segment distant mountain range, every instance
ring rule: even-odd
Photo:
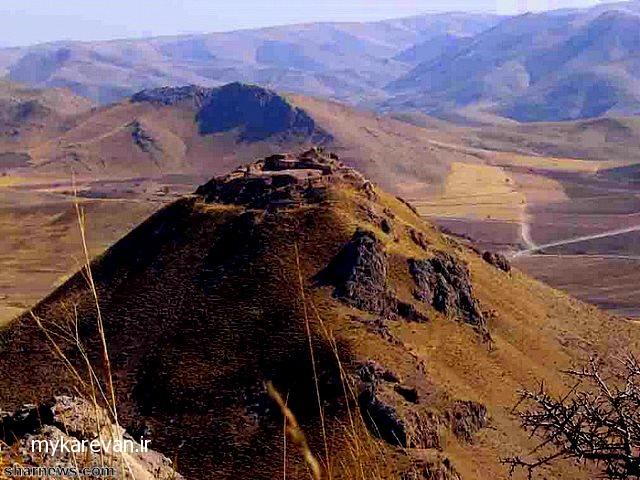
[[[633,1],[580,9],[568,9],[510,17],[473,13],[431,14],[409,18],[367,23],[317,23],[221,33],[96,42],[60,42],[21,48],[0,49],[0,72],[7,79],[41,87],[64,87],[103,104],[115,101],[143,89],[169,85],[194,84],[211,87],[239,80],[286,91],[334,99],[354,105],[385,111],[418,111],[453,121],[494,121],[497,116],[523,122],[580,119],[608,115],[636,115],[640,110],[640,1]]]
[[[548,121],[587,118],[610,114],[632,115],[640,113],[640,85],[637,78],[640,73],[640,3],[632,2],[579,10],[567,10],[519,16],[507,19],[468,41],[453,42],[446,46],[441,55],[428,59],[388,86],[387,90],[392,96],[386,106],[392,110],[415,109],[441,117],[452,117],[462,109],[488,111],[519,121]]]
[[[43,87],[63,86],[102,103],[110,103],[143,89],[167,85],[197,84],[204,86],[215,86],[236,81],[251,82],[287,91],[316,95],[355,102],[371,102],[386,98],[385,85],[410,71],[415,63],[394,58],[405,50],[442,35],[461,37],[473,36],[496,24],[501,18],[495,15],[450,13],[370,23],[319,23],[220,33],[87,43],[64,42],[0,50],[0,69],[9,79]]]

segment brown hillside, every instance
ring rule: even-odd
[[[190,175],[193,187],[201,181],[202,175],[221,174],[238,165],[275,152],[304,148],[314,144],[322,144],[340,153],[346,162],[380,182],[387,189],[410,196],[422,196],[438,187],[453,162],[478,162],[477,156],[464,150],[440,145],[433,138],[454,143],[456,138],[444,132],[423,129],[403,122],[352,109],[339,104],[300,96],[282,96],[264,88],[234,83],[213,89],[192,86],[164,88],[143,91],[127,100],[79,116],[54,138],[13,146],[11,152],[25,157],[28,161],[7,166],[7,172],[20,183],[35,176],[68,181],[73,171],[79,181],[112,179],[161,178],[171,174]]]
[[[65,89],[54,88],[44,90],[32,88],[10,82],[0,81],[0,151],[18,149],[43,141],[61,133],[74,125],[76,117],[89,111],[94,105],[90,100],[80,97]],[[0,169],[6,166],[6,159],[0,157]]]
[[[543,380],[554,391],[564,388],[557,371],[595,351],[610,355],[629,348],[637,349],[640,338],[634,324],[604,314],[514,271],[508,274],[484,261],[478,254],[421,220],[408,205],[379,189],[332,156],[313,150],[299,156],[275,155],[204,184],[196,193],[164,208],[94,261],[92,266],[105,323],[121,422],[132,431],[149,431],[153,448],[177,460],[178,470],[188,478],[283,478],[283,420],[265,390],[265,382],[272,381],[306,432],[312,450],[335,479],[493,479],[507,476],[499,458],[523,452],[534,446],[511,413],[518,388]],[[0,336],[0,405],[5,409],[72,391],[75,383],[28,314],[10,324]],[[64,338],[75,330],[74,311],[79,319],[77,330],[94,363],[99,364],[101,348],[96,334],[95,307],[82,274],[77,274],[34,309],[72,363],[85,372],[75,342]],[[562,462],[545,474],[550,479],[588,479],[593,474]],[[287,445],[287,479],[309,478],[295,446]],[[318,413],[315,375],[325,421],[326,443]],[[309,337],[315,361],[315,374],[310,360]]]

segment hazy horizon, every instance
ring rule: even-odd
[[[133,3],[125,0],[114,0],[108,4],[90,4],[76,0],[54,5],[40,0],[24,0],[19,7],[0,7],[0,14],[6,20],[0,39],[0,47],[24,46],[55,41],[92,41],[219,32],[292,24],[327,21],[373,21],[411,16],[429,13],[442,13],[454,11],[463,11],[510,14],[566,8],[586,7],[606,2],[599,0],[480,0],[467,7],[470,2],[462,0],[437,1],[413,0],[392,1],[388,0],[379,1],[372,5],[364,0],[325,1],[319,4],[305,0],[300,0],[279,8],[273,5],[253,0],[241,0],[231,3],[218,4],[205,0],[144,0]]]

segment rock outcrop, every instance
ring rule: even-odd
[[[18,468],[22,471],[41,471],[30,469],[51,467],[92,469],[107,468],[116,473],[118,478],[144,480],[179,480],[184,478],[176,472],[168,458],[148,448],[147,441],[143,439],[138,443],[120,427],[112,423],[106,411],[83,399],[61,396],[38,405],[27,405],[12,413],[0,413],[0,444],[8,445],[0,453],[0,463],[10,468]]]
[[[427,321],[427,317],[418,311],[414,306],[409,303],[399,300],[389,286],[387,277],[388,265],[387,256],[381,241],[371,232],[359,228],[323,271],[318,274],[316,278],[322,283],[335,286],[333,296],[358,309],[387,318],[401,317],[410,321],[421,322]]]
[[[319,275],[320,279],[335,286],[334,296],[361,310],[387,316],[391,314],[394,307],[393,297],[387,285],[387,258],[381,243],[371,231],[357,230],[351,239],[333,259],[326,269]]]
[[[453,401],[440,412],[421,404],[419,391],[416,387],[403,384],[400,378],[394,373],[377,362],[370,360],[363,363],[356,371],[354,378],[355,389],[358,397],[358,404],[365,423],[373,435],[392,445],[405,448],[440,449],[442,445],[442,435],[447,430],[464,442],[472,442],[474,435],[488,424],[488,414],[485,406],[474,401]]]
[[[130,129],[132,139],[138,148],[139,148],[144,152],[148,153],[154,150],[161,150],[153,136],[145,129],[143,125],[139,120],[135,120],[126,126]]]
[[[511,264],[504,255],[496,252],[485,251],[482,256],[483,260],[488,263],[505,272],[511,272]]]
[[[135,94],[131,98],[131,102],[136,103],[147,102],[167,106],[178,104],[179,102],[191,101],[200,106],[206,98],[208,98],[213,89],[192,85],[179,87],[163,87],[143,90]]]
[[[452,431],[457,437],[465,441],[470,442],[472,438],[480,429],[485,427],[488,423],[488,413],[485,406],[476,402],[468,401],[456,401],[447,409],[444,416]]]
[[[451,315],[484,331],[487,329],[487,324],[478,302],[473,295],[473,290],[468,267],[452,255],[447,253],[439,252],[434,257],[422,260],[409,259],[409,269],[415,283],[414,296],[419,300],[432,306],[438,311],[447,315]]]
[[[270,90],[256,86],[239,83],[233,83],[211,90],[196,117],[201,134],[206,134],[224,132],[240,128],[240,141],[259,141],[278,134],[307,137],[313,136],[317,129],[315,122],[305,111],[292,105],[287,99]]]

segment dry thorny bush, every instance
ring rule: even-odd
[[[518,469],[525,469],[530,479],[540,469],[559,459],[565,459],[594,464],[602,471],[604,479],[627,479],[640,478],[640,365],[634,355],[618,360],[618,366],[607,370],[601,361],[592,358],[585,367],[565,372],[576,384],[564,397],[553,397],[542,384],[538,392],[523,391],[519,405],[527,405],[527,409],[519,413],[523,428],[542,440],[539,446],[530,454],[530,458],[514,457],[503,460],[510,468],[512,476]]]

